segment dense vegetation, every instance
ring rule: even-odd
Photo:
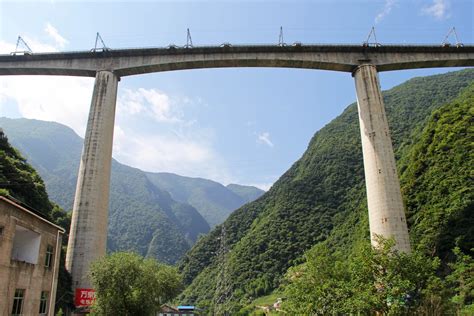
[[[112,166],[108,246],[108,251],[135,251],[145,256],[151,256],[167,263],[174,263],[191,247],[200,235],[207,233],[212,225],[222,222],[230,212],[247,202],[247,198],[241,197],[220,184],[209,180],[184,177],[172,174],[158,173],[146,173],[138,169],[129,167],[113,160]],[[24,119],[14,119],[0,118],[0,126],[8,133],[11,143],[25,155],[45,181],[51,199],[69,211],[72,207],[83,140],[69,128],[58,123]],[[261,193],[262,191],[248,186],[247,191]]]
[[[14,148],[10,144],[7,137],[1,129],[0,131],[0,194],[16,199],[20,203],[29,209],[40,214],[49,220],[57,224],[66,229],[66,233],[63,237],[63,246],[60,265],[56,305],[58,310],[60,308],[66,309],[72,304],[71,277],[64,265],[65,251],[64,247],[67,243],[70,220],[70,216],[58,206],[53,204],[48,198],[44,183],[36,171],[31,167],[23,156]]]
[[[368,313],[372,314],[376,311],[386,314],[402,314],[407,313],[437,315],[454,314],[471,315],[474,311],[474,262],[472,256],[474,249],[474,188],[472,184],[472,176],[474,136],[474,84],[470,84],[458,98],[434,111],[425,127],[415,138],[413,144],[401,163],[402,185],[407,206],[411,237],[415,250],[411,255],[392,254],[386,246],[379,250],[370,250],[368,241],[358,240],[359,245],[346,254],[332,250],[325,242],[318,244],[305,254],[305,263],[290,270],[287,276],[289,285],[285,288],[285,295],[288,299],[284,307],[287,312],[299,314]],[[439,266],[441,257],[445,266]]]
[[[182,286],[181,278],[176,269],[176,268],[164,265],[151,258],[146,259],[134,253],[117,252],[99,259],[91,265],[90,273],[91,281],[96,292],[96,298],[92,310],[92,315],[110,316],[115,315],[121,315],[128,316],[139,315],[148,316],[156,315],[161,305],[175,297],[179,292]]]
[[[474,149],[474,85],[470,85],[460,96],[450,103],[433,112],[428,123],[416,140],[415,144],[401,165],[401,178],[403,190],[408,212],[408,217],[413,243],[419,248],[427,253],[438,255],[444,259],[452,255],[451,250],[457,245],[463,252],[469,252],[474,246],[474,185],[473,181]]]
[[[2,130],[0,130],[0,183],[3,193],[14,197],[20,201],[28,205],[34,205],[37,210],[46,217],[50,218],[49,214],[53,207],[52,203],[49,201],[43,181],[38,174],[26,161],[17,150],[10,145],[8,139]]]
[[[232,214],[228,220],[199,241],[185,257],[180,266],[188,286],[182,295],[182,300],[195,303],[212,309],[216,294],[216,277],[220,269],[225,265],[231,290],[230,295],[234,312],[255,298],[269,293],[279,286],[288,268],[303,261],[302,254],[316,244],[323,242],[331,249],[347,253],[368,238],[368,226],[362,158],[356,105],[352,104],[337,118],[315,134],[302,158],[298,161],[277,181],[269,192],[255,202],[246,205]],[[419,135],[433,111],[450,102],[474,80],[474,70],[465,70],[441,75],[414,79],[383,93],[398,165],[413,165],[406,160],[413,156],[412,151],[419,141]],[[417,201],[420,192],[407,193],[409,180],[402,167],[403,189],[407,203],[411,230],[413,237],[427,227],[418,228],[419,222],[412,214],[421,214],[410,201]],[[219,239],[223,225],[226,229],[226,241],[229,251],[224,260],[216,255],[220,246]],[[451,236],[451,242],[457,237],[465,238],[473,233],[462,229]],[[447,201],[450,208],[460,210],[463,206],[470,207],[464,201],[457,204]],[[459,185],[464,188],[473,187],[467,178],[459,178]],[[472,220],[472,204],[469,212],[456,211],[456,216],[465,216]],[[452,233],[439,230],[436,233],[442,241]],[[472,163],[464,165],[467,170],[471,170]],[[434,181],[428,177],[426,183]],[[443,225],[449,222],[443,218]],[[460,190],[453,197],[459,196]],[[441,213],[445,208],[438,208]]]
[[[455,314],[470,315],[474,310],[472,287],[474,280],[474,263],[472,258],[461,253],[456,248],[457,258],[456,263],[452,265],[453,272],[448,279],[443,280],[436,274],[440,261],[437,257],[432,258],[417,250],[410,253],[401,253],[393,250],[394,241],[381,239],[377,249],[372,248],[368,241],[360,244],[349,256],[338,251],[335,252],[324,242],[317,245],[305,254],[305,264],[289,269],[285,285],[283,309],[286,313],[297,315],[347,315],[352,314],[375,315],[451,315]]]

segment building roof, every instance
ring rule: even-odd
[[[195,306],[178,306],[178,308],[177,306],[178,310],[194,310],[195,308]]]
[[[166,304],[163,304],[160,309],[161,312],[179,312],[179,310],[178,309]]]
[[[21,202],[9,196],[8,197],[2,196],[0,196],[0,201],[3,201],[33,216],[54,227],[58,229],[61,233],[65,233],[65,229],[55,224],[50,221],[42,214],[36,210],[32,209]]]

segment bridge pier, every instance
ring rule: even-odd
[[[66,261],[66,268],[72,274],[73,282],[73,289],[81,288],[92,289],[88,274],[90,263],[102,256],[106,253],[110,176],[116,101],[119,77],[110,71],[97,71],[83,149],[80,163],[70,231]]]
[[[410,244],[403,203],[388,123],[384,107],[377,70],[374,65],[365,64],[357,67],[353,74],[355,81],[357,95],[359,118],[364,164],[366,186],[368,205],[370,230],[372,245],[377,246],[375,235],[380,235],[387,238],[393,237],[396,243],[395,248],[404,252],[410,252]]]

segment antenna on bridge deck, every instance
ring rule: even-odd
[[[456,42],[456,46],[458,47],[462,47],[463,45],[459,40],[458,36],[457,35],[457,31],[456,33],[455,27],[452,27],[447,34],[442,44],[442,46],[450,46],[450,42],[449,44],[448,40],[451,34],[455,34],[454,35]]]
[[[363,44],[363,46],[373,46],[378,47],[376,46],[381,46],[380,43],[378,43],[376,38],[375,27],[373,26],[366,40]],[[369,42],[372,37],[373,37],[374,42]]]
[[[28,45],[23,39],[21,36],[18,36],[18,37],[15,50],[12,54],[15,55],[18,53],[28,54],[32,54],[32,50],[31,49]],[[21,51],[18,50],[18,49],[21,43],[24,49],[25,47],[25,50]]]
[[[192,40],[189,28],[187,28],[187,42],[185,48],[192,48],[193,46]]]
[[[284,46],[285,45],[283,37],[283,29],[281,25],[280,29],[279,40],[279,44],[277,45],[282,46]]]
[[[103,51],[108,51],[109,49],[105,44],[102,38],[99,33],[98,31],[97,33],[95,42],[95,46],[93,50],[92,48],[92,52]],[[103,47],[99,48],[98,47],[99,39]]]

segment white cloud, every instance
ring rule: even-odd
[[[264,132],[260,134],[259,134],[257,138],[257,142],[265,144],[270,147],[274,147],[274,145],[270,139],[270,134],[268,132]]]
[[[33,38],[31,38],[27,36],[22,36],[22,38],[27,44],[31,49],[34,52],[57,52],[58,48],[54,46],[48,44],[42,43]],[[0,54],[9,54],[15,51],[16,45],[17,44],[10,43],[3,41],[0,40]],[[18,51],[23,51],[27,48],[19,46]]]
[[[60,35],[57,29],[55,28],[48,22],[45,27],[44,31],[55,41],[56,45],[60,47],[61,48],[62,48],[69,42],[64,37]]]
[[[73,128],[79,135],[83,136],[85,131],[87,120],[89,107],[91,100],[93,85],[93,78],[64,77],[42,76],[0,76],[0,106],[9,101],[15,103],[22,117],[42,120],[59,122]]]
[[[10,43],[6,42],[0,40],[0,54],[7,54],[11,53],[15,51],[15,45]]]
[[[79,135],[83,136],[85,132],[89,108],[91,100],[94,78],[46,76],[0,76],[0,109],[4,108],[7,102],[15,104],[21,116],[27,118],[31,118],[49,121],[55,121],[66,125],[74,129]],[[43,43],[29,36],[21,36],[34,52],[54,52],[58,51],[58,47]],[[16,44],[0,41],[0,54],[8,54],[15,51]],[[56,30],[48,23],[45,29],[46,32],[52,36],[57,35],[56,40],[57,44],[63,43],[63,39]]]
[[[157,122],[166,122],[171,123],[180,122],[182,115],[176,106],[176,102],[172,101],[170,97],[163,92],[153,89],[148,89],[140,88],[136,90],[127,89],[126,88],[119,98],[118,103],[119,110],[131,115],[142,114],[147,114],[154,118]],[[185,99],[185,102],[190,102]]]
[[[156,89],[134,89],[120,88],[118,96],[114,145],[114,157],[121,162],[148,171],[161,171],[172,172],[188,176],[208,178],[223,183],[236,182],[226,163],[214,149],[214,130],[200,126],[196,120],[185,117],[184,110],[198,104],[202,105],[202,100],[196,100],[185,97],[174,97]],[[90,78],[46,76],[0,76],[0,116],[5,115],[5,106],[15,106],[22,117],[58,122],[73,128],[80,136],[84,137],[93,89],[94,79]],[[56,47],[42,43],[28,37],[23,37],[34,51],[58,51]],[[0,41],[0,52],[9,53],[15,50],[15,44]],[[158,122],[167,124],[152,124]]]
[[[449,11],[450,7],[450,4],[448,0],[433,0],[433,3],[429,6],[425,7],[422,9],[422,13],[432,16],[435,18],[440,20],[448,18],[450,15]]]
[[[376,24],[378,23],[388,15],[392,10],[392,9],[397,2],[399,0],[386,0],[385,3],[384,7],[380,13],[379,12],[375,18],[375,22]]]
[[[184,138],[180,135],[172,133],[144,133],[135,128],[116,125],[114,136],[114,157],[121,162],[131,166],[139,168],[146,171],[161,172],[171,172],[186,176],[197,177],[202,177],[225,183],[234,181],[227,171],[225,164],[219,156],[213,149],[212,144],[206,139],[198,136],[198,139]]]

